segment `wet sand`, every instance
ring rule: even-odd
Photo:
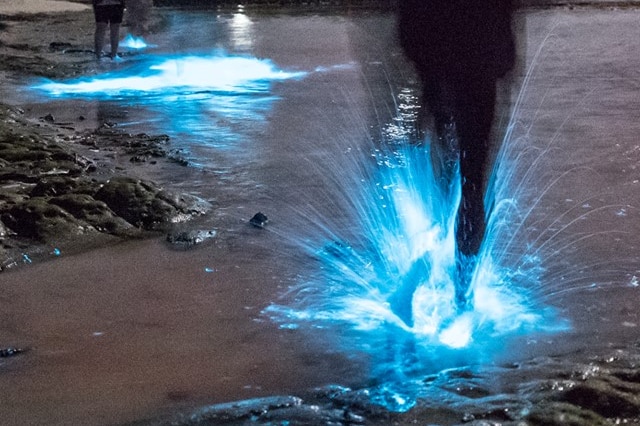
[[[10,15],[25,14],[51,13],[72,12],[85,11],[90,9],[90,5],[82,4],[76,2],[72,2],[56,0],[12,0],[1,4],[0,5],[0,14]]]
[[[221,218],[222,238],[194,251],[172,251],[161,238],[119,244],[20,268],[0,275],[0,299],[4,305],[0,319],[0,346],[13,345],[30,349],[24,355],[0,360],[0,383],[10,390],[0,407],[0,417],[12,424],[118,424],[173,413],[207,404],[275,394],[302,394],[313,387],[331,383],[360,386],[367,378],[359,360],[321,349],[326,342],[309,340],[304,334],[280,329],[259,314],[292,282],[304,265],[290,253],[273,249],[278,246],[277,236],[248,226],[242,219],[252,216],[260,201],[250,205],[218,205],[223,210],[237,212]],[[638,196],[639,72],[640,45],[639,10],[581,10],[526,11],[525,69],[532,71],[519,110],[518,137],[553,154],[544,157],[544,165],[534,170],[538,177],[527,184],[536,186],[527,202],[541,206],[531,232],[556,232],[568,224],[555,222],[559,218],[566,219],[574,235],[601,235],[602,238],[568,239],[561,252],[548,260],[553,264],[547,280],[558,282],[559,295],[549,296],[579,324],[574,335],[523,344],[505,359],[530,361],[532,356],[557,355],[560,365],[542,362],[543,375],[569,374],[580,359],[600,357],[617,348],[628,359],[637,356],[639,318],[635,308],[639,296],[632,282],[638,271]],[[432,411],[419,409],[395,420],[402,424],[439,418]],[[563,279],[567,287],[597,284],[601,287],[582,294],[561,292]],[[460,423],[464,411],[440,414],[441,424]],[[293,116],[301,109],[294,103],[280,109],[275,120]],[[304,121],[277,135],[300,134]],[[596,212],[581,216],[580,207],[589,203]],[[278,170],[278,165],[266,165],[262,171],[269,178],[268,170]],[[493,406],[485,401],[487,412],[501,411]],[[562,184],[549,186],[560,175]],[[536,377],[521,381],[535,385]]]

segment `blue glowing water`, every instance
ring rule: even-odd
[[[304,72],[282,70],[269,60],[245,55],[232,55],[222,50],[207,54],[177,55],[143,54],[133,56],[99,74],[62,81],[42,79],[34,83],[30,88],[38,94],[57,99],[73,99],[94,100],[100,103],[113,101],[150,112],[145,126],[148,132],[153,132],[155,127],[173,137],[188,136],[190,140],[210,144],[219,147],[233,146],[239,140],[246,139],[245,133],[256,129],[264,123],[266,115],[278,98],[272,94],[271,87],[274,83],[304,77]],[[193,163],[198,165],[198,160],[193,157]],[[118,123],[124,127],[130,123]]]
[[[508,240],[518,224],[510,222],[516,217],[516,201],[511,198],[497,198],[489,219],[489,227],[472,280],[473,309],[462,313],[456,308],[454,299],[455,255],[454,221],[460,194],[459,190],[443,191],[433,170],[428,146],[414,146],[404,144],[387,153],[378,152],[377,175],[371,182],[361,179],[361,187],[352,194],[353,204],[361,221],[356,232],[363,237],[355,244],[337,235],[328,236],[324,247],[305,243],[305,248],[313,252],[322,262],[322,275],[291,290],[294,304],[286,306],[271,306],[267,312],[284,321],[286,327],[294,327],[301,322],[322,323],[339,323],[360,331],[376,333],[382,330],[396,329],[414,336],[417,344],[430,347],[466,348],[476,339],[496,338],[525,330],[543,329],[549,326],[545,311],[532,300],[532,290],[540,286],[536,279],[542,266],[537,258],[524,256],[517,265],[503,265],[510,246]],[[405,284],[416,290],[407,293],[415,317],[412,326],[398,316],[389,303],[390,298]],[[502,196],[498,188],[491,196]]]
[[[264,312],[284,328],[308,330],[315,334],[318,329],[334,330],[346,351],[365,355],[371,361],[372,375],[379,383],[367,390],[372,401],[394,411],[405,411],[413,407],[426,389],[420,378],[427,372],[469,363],[488,362],[506,338],[528,334],[567,331],[570,323],[559,317],[554,309],[543,304],[541,278],[544,273],[541,251],[532,250],[536,242],[527,242],[524,223],[531,211],[531,205],[520,205],[524,176],[518,175],[516,167],[523,159],[542,155],[538,150],[517,152],[516,144],[504,143],[498,157],[485,203],[489,207],[488,226],[471,282],[472,308],[461,313],[454,300],[456,268],[455,257],[455,215],[460,198],[460,187],[443,188],[433,167],[428,143],[410,144],[412,130],[394,124],[385,129],[382,143],[368,152],[344,151],[347,166],[329,170],[341,175],[327,178],[335,183],[335,197],[348,206],[356,220],[346,227],[333,227],[331,219],[323,220],[311,209],[301,211],[301,216],[311,218],[309,236],[292,241],[320,262],[319,271],[310,271],[284,295],[281,302],[267,307]],[[412,323],[393,304],[395,297],[406,298],[399,303],[408,303],[413,314]],[[397,122],[407,122],[415,112],[410,105],[403,104]]]
[[[216,54],[184,56],[149,56],[141,58],[131,66],[126,66],[112,72],[93,77],[76,79],[64,82],[44,81],[32,87],[41,90],[53,97],[111,98],[125,96],[161,96],[168,101],[175,95],[195,95],[205,93],[225,93],[238,95],[267,92],[271,82],[304,76],[303,72],[287,72],[280,70],[269,61],[250,57],[229,55],[221,52]]]
[[[120,42],[119,46],[124,48],[136,50],[137,51],[145,49],[150,47],[154,47],[153,45],[149,45],[144,39],[143,37],[136,37],[131,34],[127,34],[127,36]]]

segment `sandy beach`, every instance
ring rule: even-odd
[[[0,14],[8,15],[25,14],[51,13],[72,12],[84,11],[91,8],[90,5],[81,4],[76,2],[71,2],[60,0],[11,0],[0,3]]]

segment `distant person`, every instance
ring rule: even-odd
[[[435,136],[432,146],[434,165],[443,184],[450,189],[455,185],[461,185],[462,197],[456,216],[456,258],[457,270],[455,299],[458,307],[464,310],[471,297],[470,280],[485,232],[486,211],[483,201],[489,173],[490,138],[496,101],[496,83],[515,66],[515,44],[512,28],[513,0],[399,0],[398,28],[400,42],[406,55],[414,64],[422,84],[423,108],[432,119]],[[453,175],[458,165],[462,181],[453,181]]]
[[[139,37],[146,36],[149,31],[150,16],[153,6],[153,0],[127,0],[127,25],[131,34]]]
[[[96,24],[94,42],[95,50],[95,54],[98,60],[102,57],[105,36],[108,27],[110,34],[110,55],[111,59],[116,59],[119,45],[119,31],[123,18],[125,6],[125,0],[92,0],[93,7]]]

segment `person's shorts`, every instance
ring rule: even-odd
[[[124,7],[120,5],[105,5],[103,6],[95,6],[94,9],[95,21],[98,23],[107,23],[118,24],[122,23],[124,12]]]

